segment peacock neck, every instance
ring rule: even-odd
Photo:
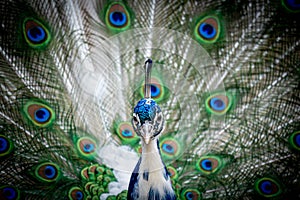
[[[166,199],[175,200],[176,197],[172,188],[171,181],[164,163],[161,157],[158,140],[155,139],[146,144],[142,141],[142,153],[140,161],[139,172],[139,184],[143,187],[139,187],[139,191],[140,199]]]
[[[146,144],[143,140],[142,143],[142,152],[141,159],[142,157],[141,163],[147,163],[149,170],[154,170],[160,169],[164,166],[161,156],[159,148],[159,143],[158,139],[154,139],[148,142],[150,143]],[[152,171],[148,171],[150,172]]]
[[[142,139],[142,154],[151,153],[159,153],[159,150],[158,146],[159,142],[157,138],[154,139],[149,141],[149,142],[147,145]]]

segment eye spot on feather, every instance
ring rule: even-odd
[[[286,9],[290,12],[292,12],[296,13],[300,12],[300,2],[296,0],[282,0],[282,2],[281,0],[282,4],[285,8]]]
[[[19,200],[20,198],[20,194],[19,190],[15,189],[14,187],[8,186],[3,186],[1,187],[0,188],[0,199],[7,200]]]
[[[117,27],[121,27],[125,25],[127,21],[127,17],[125,13],[124,14],[124,9],[119,5],[115,5],[111,7],[111,10],[113,10],[114,7],[121,7],[121,9],[118,9],[115,11],[111,11],[109,15],[109,21],[111,24],[112,25]]]
[[[131,125],[132,124],[130,124],[126,122],[123,122],[119,124],[118,129],[118,135],[123,138],[134,138],[136,136],[134,131]]]
[[[34,116],[35,120],[41,123],[43,123],[47,122],[50,118],[50,111],[48,109],[44,108],[40,108],[36,110],[34,114]]]
[[[6,156],[10,154],[11,153],[13,149],[13,145],[12,141],[8,139],[8,138],[3,135],[0,135],[0,157]]]
[[[197,23],[195,30],[195,36],[198,41],[204,43],[212,43],[216,42],[219,38],[220,34],[220,24],[219,19],[215,16],[207,16],[203,18]]]
[[[168,144],[167,142],[163,144],[162,147],[163,151],[166,153],[170,154],[174,154],[175,149],[174,148],[172,145],[173,144]],[[176,149],[176,146],[175,147]]]
[[[227,100],[228,103],[228,99],[226,97],[224,102],[221,98],[213,98],[210,100],[210,104],[209,104],[211,108],[217,111],[223,111],[225,108],[225,104]]]
[[[170,141],[166,140],[162,145],[162,149],[166,154],[170,154],[170,155],[174,154],[175,150],[176,152],[177,147],[176,143],[173,143],[173,141]]]
[[[184,189],[181,193],[181,199],[188,200],[199,200],[201,196],[200,192],[196,189]]]
[[[265,178],[258,179],[255,183],[255,188],[257,192],[261,195],[265,197],[274,197],[278,196],[281,192],[281,188],[278,182],[270,178],[269,178],[263,177]]]
[[[33,48],[42,48],[46,46],[50,41],[50,34],[47,28],[40,22],[39,21],[32,18],[26,18],[24,21],[23,26],[23,30],[25,39],[29,46]]]
[[[40,164],[36,169],[35,173],[38,179],[45,182],[53,182],[58,180],[60,174],[60,170],[58,166],[56,164],[47,162],[47,163]]]
[[[300,151],[300,131],[296,131],[298,132],[294,132],[289,138],[289,142],[293,149]]]
[[[118,138],[121,140],[122,144],[134,146],[138,144],[139,139],[132,127],[131,123],[127,122],[122,122],[118,123],[115,123],[114,128],[115,126],[115,132]],[[137,117],[133,117],[133,123],[138,123],[138,121]]]
[[[74,187],[69,190],[69,194],[68,195],[70,200],[83,200],[85,197],[83,190],[78,187]]]
[[[182,150],[180,145],[178,141],[176,139],[169,137],[167,137],[161,140],[160,145],[162,156],[166,159],[172,159],[176,157],[180,154]]]
[[[207,171],[211,171],[213,168],[212,169],[212,164],[213,162],[209,159],[205,159],[201,161],[200,165],[203,170]]]
[[[176,180],[178,178],[178,174],[177,170],[173,167],[172,166],[168,166],[167,168],[169,175],[172,180]]]
[[[128,10],[125,5],[119,2],[117,3],[114,2],[109,5],[105,15],[105,20],[108,27],[109,28],[114,31],[122,31],[126,30],[130,27],[131,23],[130,14]]]
[[[88,158],[93,158],[93,157],[95,154],[96,146],[96,142],[92,139],[88,137],[80,137],[82,138],[78,139],[77,144],[77,148],[80,154]]]
[[[151,96],[154,98],[156,98],[161,94],[160,89],[157,85],[151,84]]]
[[[215,156],[202,156],[198,161],[196,165],[196,168],[202,173],[206,175],[214,174],[215,173],[221,168],[222,164],[221,159],[219,157]]]
[[[55,114],[53,110],[50,107],[45,104],[33,101],[28,101],[23,108],[25,115],[32,123],[39,127],[47,127],[51,125],[54,122],[55,118]]]
[[[232,96],[228,94],[218,93],[212,95],[207,98],[205,103],[206,107],[206,109],[208,112],[208,113],[216,115],[223,115],[231,108],[232,104]]]
[[[164,100],[168,99],[168,94],[167,90],[164,86],[161,80],[157,77],[153,76],[150,81],[151,85],[151,98],[158,102],[158,103],[163,101]],[[144,97],[144,88],[145,86],[143,82],[142,88],[141,86],[140,93],[141,97]]]
[[[132,137],[133,135],[132,131],[128,129],[124,129],[123,131],[122,129],[122,136],[127,137]]]

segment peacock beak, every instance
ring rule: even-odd
[[[144,137],[144,140],[145,144],[149,144],[150,138],[151,137]]]
[[[144,125],[143,123],[142,130],[143,130],[141,134],[141,135],[143,139],[146,144],[150,144],[149,143],[151,139],[152,133],[151,135],[152,127],[153,127],[152,124],[150,124],[147,120]]]

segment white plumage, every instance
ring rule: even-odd
[[[0,187],[0,199],[103,199],[126,199],[131,174],[140,156],[135,183],[141,195],[152,197],[170,190],[170,181],[177,199],[224,199],[299,198],[300,104],[299,70],[300,56],[299,3],[291,0],[253,0],[249,1],[233,0],[180,0],[176,1],[108,0],[12,0],[0,2]],[[164,118],[164,131],[160,133],[158,147],[154,139],[147,147],[138,136],[131,125],[132,113],[137,101],[144,97],[143,62],[151,56],[153,62],[152,79],[152,97],[160,107]],[[146,127],[149,136],[152,129],[160,130],[159,125]],[[163,162],[170,173],[168,178]]]

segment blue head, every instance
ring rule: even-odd
[[[148,144],[150,140],[152,140],[161,133],[162,129],[163,131],[164,123],[163,116],[160,108],[153,99],[148,98],[144,98],[139,101],[135,107],[134,110],[132,122],[133,127],[137,134],[138,135],[142,137],[144,142]]]

